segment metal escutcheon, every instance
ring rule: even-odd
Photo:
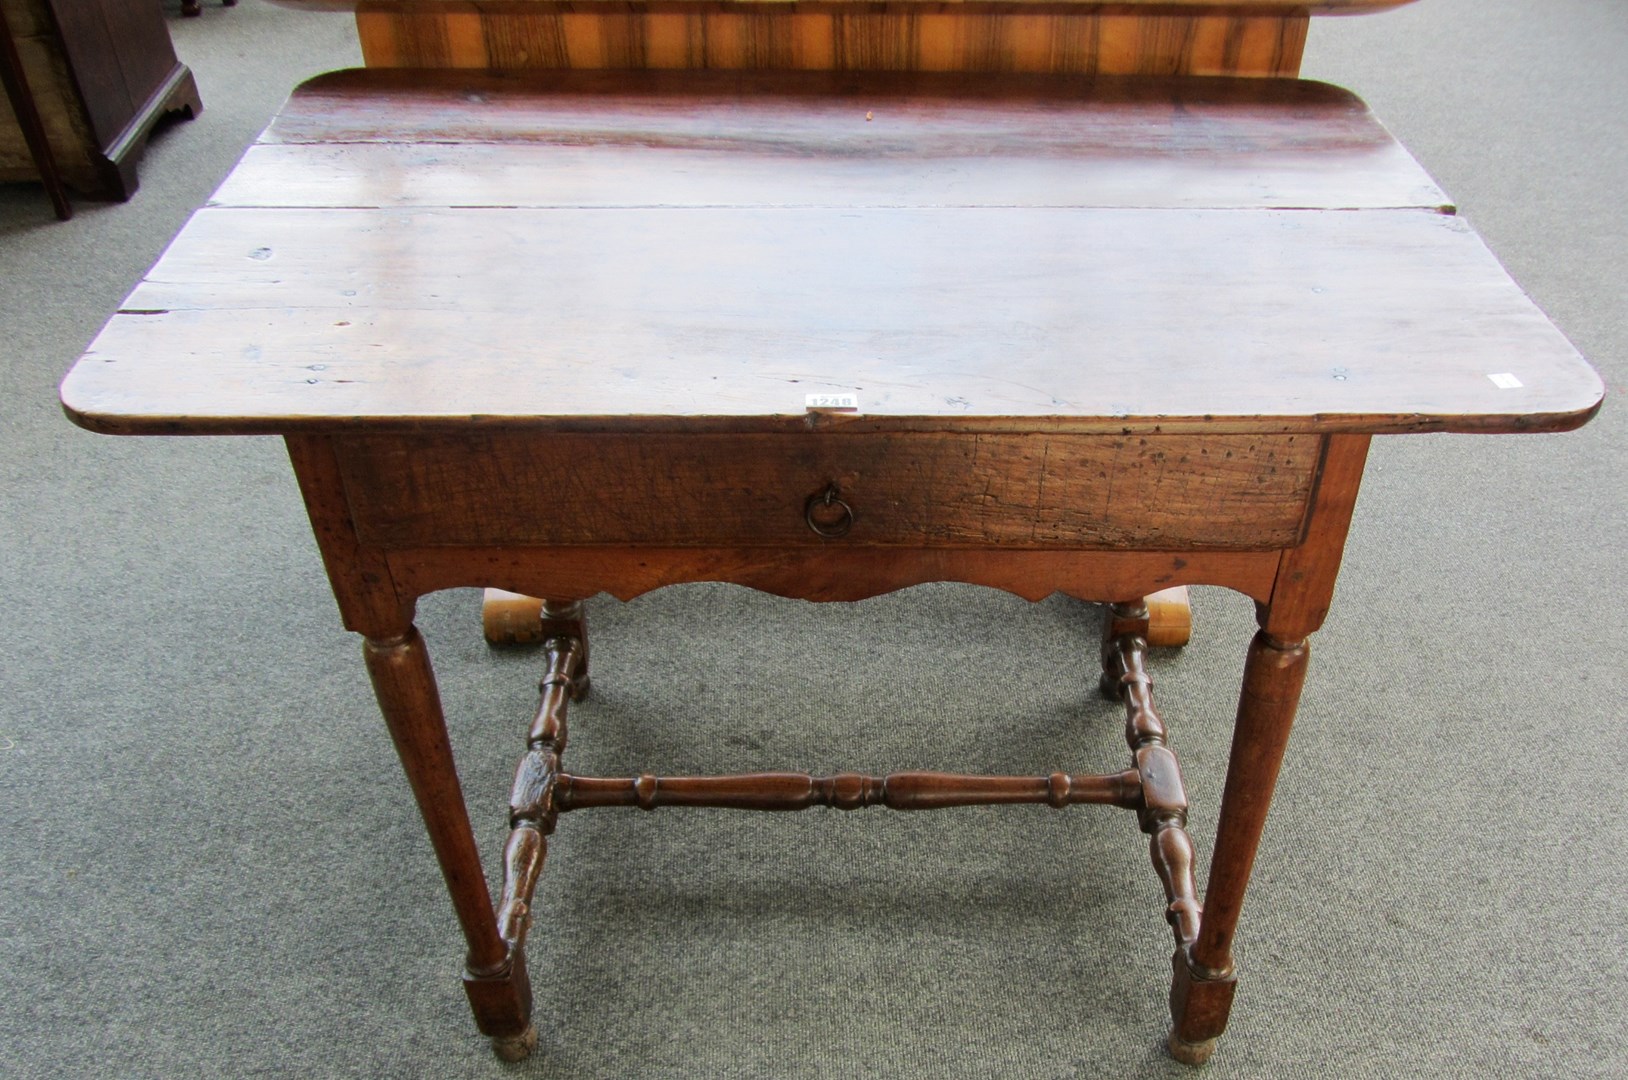
[[[810,496],[805,505],[805,521],[813,532],[824,538],[833,539],[845,536],[852,527],[855,515],[851,507],[840,497],[836,484],[832,482],[824,491]]]

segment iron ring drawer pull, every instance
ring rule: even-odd
[[[845,536],[851,529],[855,516],[851,507],[839,497],[837,486],[833,482],[822,492],[810,496],[805,505],[805,520],[811,530],[823,538],[833,539]]]

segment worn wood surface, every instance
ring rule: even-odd
[[[221,207],[491,207],[948,206],[1445,208],[1448,199],[1352,94],[1321,83],[1220,80],[1175,83],[1132,79],[1062,80],[1005,77],[873,76],[862,79],[827,73],[544,73],[517,80],[453,72],[334,72],[304,86],[211,201]]]
[[[1518,288],[1418,169],[1348,95],[1285,82],[1247,90],[1192,81],[1087,101],[1087,84],[1064,81],[973,102],[962,92],[849,75],[852,109],[808,105],[810,84],[798,76],[778,95],[757,75],[746,94],[722,94],[718,75],[700,72],[688,97],[677,74],[626,115],[604,103],[584,116],[537,103],[573,78],[557,74],[529,91],[522,80],[474,79],[467,88],[501,129],[538,108],[536,130],[522,141],[488,142],[454,111],[435,121],[447,85],[418,100],[377,73],[357,73],[298,94],[276,141],[367,123],[377,140],[358,149],[414,148],[385,167],[353,165],[351,187],[412,189],[424,160],[477,152],[479,206],[389,206],[264,206],[288,163],[248,161],[216,205],[199,212],[63,385],[67,407],[84,425],[110,432],[274,432],[348,429],[357,419],[419,430],[509,424],[579,430],[800,431],[812,425],[864,430],[1133,431],[1554,430],[1582,423],[1599,402],[1600,381]],[[807,393],[857,391],[858,415],[807,417]],[[556,152],[565,177],[556,196],[529,182]],[[568,105],[608,92],[604,77],[589,73]],[[700,175],[722,174],[721,202],[704,206]],[[615,205],[573,204],[587,187],[602,188]],[[321,176],[337,150],[311,146]],[[425,189],[457,187],[457,164]],[[1488,376],[1505,372],[1522,385],[1503,390]],[[1376,172],[1346,169],[1365,154]]]
[[[411,625],[416,597],[423,594],[399,594],[392,585],[390,568],[381,549],[361,545],[349,509],[339,463],[330,438],[294,435],[284,440],[345,628],[371,637],[386,638],[404,634]]]
[[[1344,435],[1330,436],[1311,509],[1312,524],[1303,543],[1284,550],[1269,606],[1262,609],[1261,627],[1277,638],[1288,641],[1301,640],[1321,627],[1332,604],[1334,587],[1364,470],[1371,440],[1367,435]]]
[[[836,208],[667,211],[203,211],[98,338],[62,389],[67,406],[86,427],[116,433],[248,433],[346,429],[357,419],[421,430],[509,424],[579,430],[786,431],[822,426],[857,430],[1268,431],[1568,430],[1592,416],[1603,392],[1599,380],[1459,219],[1409,210],[1357,213]],[[805,417],[808,393],[857,392],[858,416]],[[1502,390],[1493,374],[1513,374],[1520,387]]]
[[[827,542],[806,522],[806,501],[832,485],[852,510],[853,523],[841,543],[1016,548],[1271,549],[1298,542],[1322,444],[1310,436],[844,435],[497,435],[433,438],[362,436],[343,439],[341,455],[353,518],[363,542],[389,548],[463,544],[535,545],[610,544],[817,546]]]

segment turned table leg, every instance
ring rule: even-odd
[[[492,1038],[498,1055],[509,1058],[523,1057],[537,1039],[530,1022],[531,994],[522,951],[512,951],[501,936],[462,795],[436,685],[425,644],[413,626],[406,633],[397,637],[370,637],[365,640],[364,655],[381,710],[425,824],[469,949],[464,984],[479,1030]]]
[[[1329,609],[1370,443],[1368,435],[1329,435],[1306,533],[1301,545],[1284,550],[1270,599],[1257,604],[1258,631],[1248,649],[1217,832],[1197,940],[1176,952],[1171,997],[1173,1025],[1168,1044],[1172,1056],[1191,1065],[1207,1060],[1227,1022],[1237,981],[1232,949],[1246,890],[1305,679],[1309,654],[1307,638],[1323,624]]]
[[[1258,631],[1249,648],[1215,844],[1197,942],[1175,954],[1171,1002],[1173,1025],[1168,1044],[1172,1056],[1188,1064],[1200,1064],[1209,1057],[1227,1022],[1237,980],[1231,946],[1305,676],[1309,650],[1306,641],[1283,641]]]

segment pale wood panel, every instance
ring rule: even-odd
[[[358,10],[357,21],[364,59],[369,67],[503,69],[770,69],[868,71],[937,71],[1149,75],[1295,75],[1303,52],[1308,21],[1304,10],[1195,15],[1190,8],[1150,14],[1111,9],[1040,5],[888,5],[884,7],[762,3],[730,6],[533,5],[521,11]]]
[[[1030,80],[996,77],[777,75],[697,73],[554,73],[515,79],[442,72],[361,71],[325,75],[299,89],[282,115],[213,199],[215,205],[289,206],[1024,205],[1309,207],[1444,206],[1447,198],[1352,94],[1322,84],[1249,80]]]
[[[778,430],[799,424],[805,393],[857,390],[863,416],[836,422],[890,428],[1112,431],[1532,430],[1574,427],[1594,411],[1603,391],[1597,376],[1511,281],[1463,221],[1424,211],[1037,210],[1014,209],[372,210],[201,210],[63,385],[65,403],[83,424],[106,431],[271,431],[343,428],[356,416],[430,427],[501,421],[611,429],[654,421],[680,430]],[[1488,375],[1513,373],[1521,387],[1504,391]]]
[[[376,546],[616,544],[818,546],[828,544],[805,521],[806,502],[834,484],[853,515],[842,544],[1035,548],[1176,550],[1277,549],[1298,543],[1322,445],[1316,436],[1150,436],[855,434],[806,432],[775,435],[543,435],[493,433],[437,438],[346,437],[339,447],[353,517],[362,542]]]

